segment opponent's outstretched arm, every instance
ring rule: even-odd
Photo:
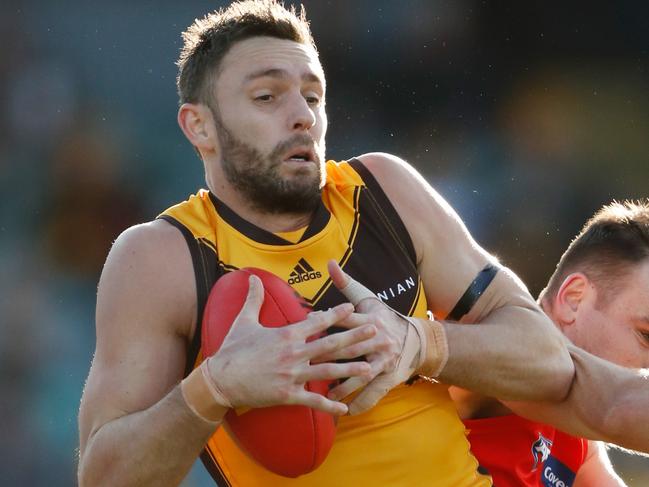
[[[231,328],[220,350],[205,363],[208,379],[201,375],[204,369],[197,369],[179,386],[185,366],[186,351],[193,335],[196,316],[196,292],[190,255],[180,232],[162,220],[127,230],[115,243],[103,271],[98,290],[96,351],[82,398],[79,416],[80,438],[79,485],[142,486],[179,485],[229,406],[259,406],[277,404],[303,404],[339,415],[348,411],[345,405],[304,390],[304,382],[316,379],[330,379],[367,374],[370,366],[360,362],[348,364],[315,364],[311,359],[366,340],[374,335],[375,329],[352,314],[352,305],[342,305],[326,312],[311,313],[305,321],[282,328],[265,328],[257,322],[264,288],[258,278],[253,278],[246,303]],[[335,324],[350,330],[307,342],[307,338]],[[218,384],[221,402],[209,392],[208,380]]]
[[[545,400],[565,397],[573,380],[574,368],[561,335],[537,305],[523,284],[511,271],[501,267],[494,279],[469,307],[460,323],[442,323],[448,345],[448,357],[444,364],[425,364],[420,367],[427,371],[443,366],[438,376],[441,381],[500,398],[524,400]],[[403,220],[416,250],[418,269],[423,281],[429,307],[437,317],[445,318],[481,271],[488,265],[498,265],[494,258],[476,244],[455,212],[411,167],[396,157],[376,152],[359,158],[375,177]],[[395,354],[401,354],[410,327],[399,319],[382,317],[375,321],[379,330],[376,339],[388,335],[385,352],[374,354],[371,361],[374,376],[393,372],[398,363]],[[369,394],[373,399],[360,404],[358,399],[350,404],[351,412],[360,412],[373,405],[373,401],[397,384],[381,379],[377,393]],[[341,385],[330,397],[339,398],[360,386],[358,380]],[[379,313],[383,304],[369,299],[358,311],[372,314]],[[438,341],[440,324],[438,322],[430,340]],[[428,331],[430,325],[426,320],[419,320],[421,327]],[[440,357],[430,357],[436,362]]]
[[[601,440],[640,452],[649,453],[649,369],[631,369],[619,366],[591,354],[569,343],[568,348],[573,360],[577,376],[565,400],[533,403],[519,402],[504,403],[518,414],[533,420],[547,423],[571,434],[597,440]]]

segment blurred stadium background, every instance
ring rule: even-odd
[[[391,151],[411,161],[459,212],[478,241],[519,273],[535,295],[541,289],[562,251],[592,211],[614,198],[637,198],[649,195],[649,5],[645,2],[486,2],[474,0],[314,0],[305,2],[328,78],[328,157],[340,159],[372,150]],[[127,226],[150,218],[203,185],[201,165],[176,125],[175,62],[180,45],[180,33],[193,19],[225,3],[202,0],[171,1],[5,0],[0,4],[0,377],[0,486],[75,485],[78,403],[94,346],[94,300],[98,275],[112,240]],[[631,486],[649,486],[649,460],[614,452],[614,461]],[[206,476],[196,469],[184,484],[188,487],[205,485]]]

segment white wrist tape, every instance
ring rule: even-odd
[[[345,287],[340,289],[340,292],[347,298],[349,302],[355,306],[359,304],[362,300],[367,299],[375,299],[379,300],[377,296],[371,291],[363,285],[357,281],[349,277],[349,283]]]

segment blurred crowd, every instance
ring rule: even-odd
[[[649,197],[649,4],[594,1],[584,5],[573,3],[483,2],[475,0],[312,0],[305,3],[328,79],[328,157],[339,160],[370,151],[390,151],[412,162],[460,214],[477,240],[520,274],[534,295],[540,291],[564,248],[590,214],[611,199]],[[78,403],[94,348],[94,303],[97,281],[112,240],[127,226],[147,220],[204,185],[201,165],[176,125],[175,62],[181,43],[180,33],[195,18],[225,3],[201,0],[128,2],[5,0],[0,5],[0,323],[0,485],[35,485],[66,486],[75,484]],[[630,485],[649,485],[649,460],[613,453],[615,463]],[[203,485],[201,474],[196,472],[185,485]]]

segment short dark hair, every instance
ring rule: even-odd
[[[182,35],[184,43],[177,64],[179,68],[177,79],[177,87],[180,103],[205,103],[210,105],[212,101],[211,92],[212,82],[218,73],[219,66],[223,58],[235,42],[258,36],[266,36],[303,43],[311,46],[315,49],[315,44],[311,33],[303,4],[298,13],[293,5],[288,8],[276,0],[246,0],[232,3],[226,8],[222,8],[194,21]]]
[[[644,200],[615,202],[603,207],[590,218],[562,256],[545,289],[541,292],[540,300],[554,299],[564,279],[573,272],[582,272],[594,283],[598,291],[598,298],[602,298],[598,305],[605,306],[620,281],[634,265],[649,257],[649,199]]]

